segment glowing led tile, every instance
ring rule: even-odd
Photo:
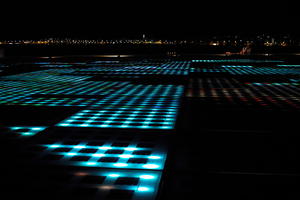
[[[79,149],[86,148],[86,146],[80,145],[76,146],[74,146],[75,149]]]
[[[154,172],[145,170],[136,170],[114,169],[96,169],[98,170],[77,171],[68,171],[69,175],[76,176],[77,181],[68,186],[69,191],[78,188],[79,184],[80,186],[84,185],[85,188],[97,188],[106,192],[98,192],[91,198],[98,199],[107,199],[108,195],[109,195],[111,190],[118,190],[129,191],[133,193],[130,199],[135,200],[152,200],[156,199],[156,195],[158,191],[162,174],[161,172],[157,171]],[[90,184],[85,181],[90,175],[95,178],[99,177],[99,181],[104,178],[105,180],[104,182],[94,183]],[[122,179],[133,179],[137,181],[135,185],[129,185],[122,183]],[[142,175],[146,175],[150,178],[140,178],[144,176]],[[117,197],[113,199],[119,199],[119,196],[115,196]],[[111,194],[109,199],[112,198]]]
[[[247,59],[217,59],[215,60],[192,60],[192,62],[209,63],[218,63],[225,62],[242,63],[274,63],[278,62],[280,63],[285,61],[275,60],[263,60]]]
[[[152,175],[142,175],[138,177],[141,177],[139,178],[146,179],[152,179],[156,178]]]
[[[125,167],[129,165],[125,163],[116,163],[112,165],[115,165],[113,166],[120,167]]]
[[[159,156],[150,156],[147,158],[152,159],[161,159],[161,157]]]
[[[133,151],[137,150],[137,148],[129,147],[124,149],[128,151]]]
[[[108,141],[101,146],[93,146],[89,145],[89,142],[85,142],[81,141],[81,144],[77,145],[72,145],[62,144],[65,143],[62,141],[52,144],[41,145],[41,146],[48,147],[42,155],[45,156],[51,154],[58,155],[62,155],[61,162],[56,161],[58,160],[53,161],[45,159],[45,162],[50,162],[54,164],[61,164],[73,166],[91,167],[112,168],[139,169],[147,169],[162,170],[166,159],[166,152],[165,148],[158,143],[149,143],[151,147],[141,147],[137,148],[138,143],[134,142],[126,143],[127,147],[119,146],[109,146],[115,144]],[[59,148],[65,149],[63,148],[69,149],[67,153],[58,149]],[[95,165],[89,163],[89,162],[96,163]]]
[[[117,174],[110,174],[107,176],[112,177],[119,177],[121,175]]]
[[[18,134],[20,135],[18,136],[33,136],[42,131],[46,129],[46,127],[35,127],[25,126],[19,127],[20,126],[16,127],[9,127],[12,131],[17,133]]]
[[[72,156],[79,155],[77,153],[67,153],[68,156]]]
[[[142,166],[145,168],[154,169],[159,168],[159,166],[155,164],[146,164]]]
[[[135,156],[131,155],[119,155],[119,157],[124,158],[131,158]]]
[[[45,129],[46,128],[38,127],[33,127],[30,129],[37,131],[41,131]]]
[[[65,127],[70,126],[70,124],[62,123],[58,124],[61,126],[67,126]]]
[[[153,129],[170,129],[174,128],[176,116],[176,109],[165,108],[161,108],[125,107],[117,108],[103,108],[100,110],[95,109],[88,112],[80,112],[72,116],[65,121],[69,123],[69,127],[82,127],[117,128],[130,128]],[[56,125],[59,126],[65,126],[66,123],[64,121]],[[82,122],[79,117],[80,116],[84,117],[88,120]],[[105,116],[100,113],[100,111],[106,111]],[[150,112],[158,114],[155,116]],[[137,117],[131,117],[135,115]],[[73,122],[70,121],[73,120]]]
[[[104,154],[94,154],[91,156],[96,157],[102,157],[106,155]]]
[[[24,136],[31,136],[35,134],[30,132],[29,132],[25,132],[21,134]]]
[[[94,166],[98,164],[95,162],[86,162],[86,165],[90,166]]]
[[[62,146],[60,145],[51,145],[48,147],[53,148],[58,148]]]
[[[99,149],[106,150],[112,149],[112,147],[108,147],[102,146],[104,147],[99,147]]]
[[[300,67],[300,65],[276,65],[279,67]]]
[[[147,187],[138,187],[138,189],[136,190],[143,192],[145,192],[151,190]]]

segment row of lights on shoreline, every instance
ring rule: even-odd
[[[272,41],[267,40],[259,43],[255,41],[251,40],[216,40],[206,41],[196,40],[198,41],[190,40],[145,40],[147,39],[141,40],[86,40],[64,39],[54,39],[50,39],[38,40],[10,40],[0,41],[0,45],[44,45],[48,46],[53,45],[82,45],[91,46],[96,45],[94,46],[101,45],[197,45],[202,46],[200,45],[207,46],[238,46],[250,44],[257,44],[261,46],[280,46],[282,47],[291,46],[293,42],[289,41],[280,40],[276,41],[272,40]],[[294,46],[299,46],[299,44]]]

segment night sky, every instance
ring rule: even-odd
[[[297,10],[297,6],[286,1],[284,3],[272,2],[239,1],[241,2],[222,1],[222,3],[215,1],[197,1],[193,2],[185,1],[162,2],[148,1],[128,2],[108,1],[111,3],[103,3],[99,0],[98,4],[84,3],[76,4],[75,1],[66,5],[61,2],[46,2],[38,4],[32,4],[20,5],[12,8],[8,6],[1,11],[1,28],[0,39],[12,39],[54,37],[97,38],[139,38],[144,32],[148,37],[159,38],[196,38],[206,36],[228,34],[240,34],[269,32],[274,33],[291,33],[299,36],[298,23],[299,15]]]

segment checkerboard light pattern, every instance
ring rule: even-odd
[[[63,172],[59,170],[52,169],[48,169],[47,173],[41,174],[37,177],[35,173],[29,183],[33,187],[40,185],[45,181],[51,184],[50,188],[60,187],[61,189],[55,198],[64,199],[85,199],[94,200],[98,199],[105,200],[155,200],[159,187],[160,180],[163,172],[147,170],[120,170],[116,169],[78,170],[68,170]],[[26,184],[26,180],[20,180],[20,182]],[[58,177],[64,177],[62,178],[56,178]]]
[[[100,100],[91,98],[90,99],[86,98],[82,98],[62,97],[61,98],[48,96],[49,97],[31,97],[33,96],[25,97],[18,97],[18,96],[14,98],[1,100],[1,97],[0,100],[0,104],[5,102],[6,105],[14,105],[33,106],[64,106],[83,107],[89,106]]]
[[[126,64],[117,64],[104,65],[100,67],[98,66],[93,67],[93,66],[86,68],[82,69],[78,69],[75,71],[71,73],[73,74],[84,74],[95,75],[99,74],[114,75],[124,75],[129,74],[134,75],[132,74],[139,75],[188,75],[189,71],[190,63],[189,61],[172,61],[174,62],[160,63],[156,63],[153,65],[149,64],[151,63],[145,64],[138,63]]]
[[[300,109],[300,92],[299,83],[293,79],[291,79],[284,77],[275,77],[267,78],[265,82],[246,82],[233,78],[217,78],[203,78],[191,79],[187,90],[186,91],[186,97],[193,98],[197,98],[201,101],[206,103],[209,102],[215,105],[234,105],[251,108],[273,110],[281,110]],[[275,81],[281,81],[279,82],[273,82]]]
[[[236,63],[281,63],[285,61],[277,60],[263,60],[247,59],[210,59],[208,60],[192,60],[193,63],[225,63],[229,62]]]
[[[162,170],[164,165],[165,155],[157,152],[153,152],[153,149],[149,148],[123,147],[100,146],[91,146],[82,144],[78,145],[64,145],[55,144],[51,145],[47,145],[49,151],[57,150],[58,151],[55,155],[61,156],[61,160],[54,161],[60,164],[77,166],[88,167],[114,168],[137,169],[149,169]],[[71,150],[68,152],[58,152],[61,151],[68,151],[69,148]],[[50,153],[53,155],[53,152]]]
[[[264,67],[256,67],[256,68],[252,66],[235,66],[237,65],[231,66],[225,65],[221,67],[225,70],[224,71],[229,73],[233,75],[296,75],[294,74],[300,75],[300,70],[298,69],[279,67],[278,68]]]
[[[163,170],[166,157],[166,150],[163,144],[143,143],[135,141],[123,142],[116,142],[112,140],[98,141],[84,141],[68,142],[60,139],[58,142],[38,145],[39,149],[33,148],[29,148],[29,152],[35,153],[37,159],[41,159],[44,163],[51,163],[57,165],[62,165],[97,168],[106,168],[129,169],[140,169]]]
[[[223,65],[221,66],[202,66],[199,68],[194,67],[190,69],[191,74],[192,73],[227,73],[233,75],[299,75],[300,73],[300,72],[299,68],[295,67],[285,67],[281,65],[279,65],[272,67],[261,67],[246,65]]]
[[[83,110],[66,120],[58,124],[58,126],[73,127],[121,128],[163,129],[172,129],[174,126],[180,98],[183,95],[184,85],[157,85],[133,84],[127,81],[87,81],[86,79],[93,76],[73,76],[72,73],[75,73],[76,69],[48,69],[15,75],[2,77],[0,79],[3,84],[0,87],[4,90],[0,92],[0,104],[10,105],[37,106],[78,106],[85,107]],[[120,69],[127,71],[139,71],[143,72],[163,70],[169,75],[169,70],[181,70],[185,72],[189,69],[189,62],[178,62],[161,64],[158,66],[121,66]],[[95,67],[81,70],[92,70],[96,71],[107,70],[114,70],[114,67]],[[67,73],[71,75],[64,75]]]
[[[154,200],[158,191],[160,181],[162,173],[157,171],[153,171],[141,170],[137,171],[129,170],[115,170],[108,170],[86,171],[77,171],[71,172],[73,179],[73,186],[74,187],[70,188],[71,192],[71,196],[78,197],[78,187],[82,190],[94,188],[94,193],[90,194],[96,199],[120,199],[141,200]]]
[[[138,105],[133,107],[110,107],[99,109],[89,109],[83,110],[79,112],[67,119],[57,124],[57,126],[66,127],[82,127],[105,128],[128,128],[151,129],[174,129],[177,112],[177,108],[159,108],[143,107]]]

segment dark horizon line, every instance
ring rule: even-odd
[[[52,39],[50,38],[57,39],[63,39],[86,40],[138,40],[145,39],[152,40],[150,39],[157,40],[199,40],[227,38],[232,38],[236,37],[239,39],[254,39],[258,36],[270,36],[275,38],[287,36],[292,39],[300,39],[300,34],[296,33],[279,33],[263,32],[253,34],[249,33],[241,34],[236,33],[230,34],[223,34],[219,33],[213,34],[196,34],[178,35],[160,34],[160,35],[148,33],[130,34],[119,35],[109,34],[99,36],[91,35],[66,34],[65,35],[57,34],[42,35],[24,36],[8,36],[0,37],[0,40],[35,40]],[[142,36],[145,35],[145,37]]]

